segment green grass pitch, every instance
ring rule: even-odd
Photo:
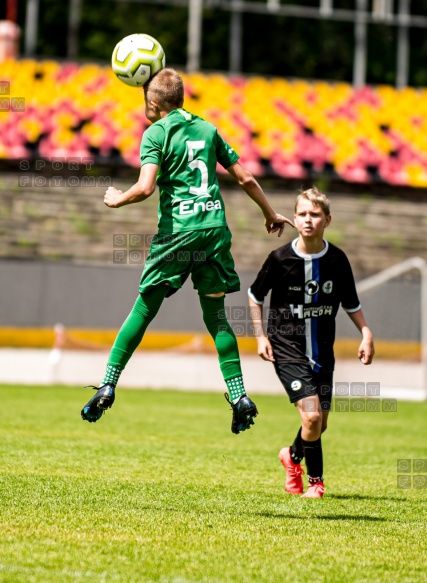
[[[426,578],[427,550],[426,513],[427,488],[397,488],[397,459],[427,459],[425,436],[427,403],[398,403],[397,412],[331,413],[329,430],[323,435],[326,494],[322,500],[306,500],[283,493],[284,473],[276,456],[280,447],[290,443],[298,427],[296,412],[284,396],[256,396],[260,414],[253,429],[237,436],[230,432],[231,411],[221,394],[166,391],[119,390],[114,407],[95,425],[80,420],[80,409],[93,393],[81,388],[4,386],[0,387],[1,408],[0,445],[1,457],[0,582],[17,583],[119,582],[128,583],[319,583],[356,582],[419,583]]]

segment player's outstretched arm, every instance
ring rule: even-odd
[[[358,357],[363,364],[367,365],[371,364],[375,353],[374,345],[373,336],[370,330],[367,325],[364,315],[361,309],[356,312],[348,313],[348,315],[362,335],[362,341],[359,347],[358,353]]]
[[[227,170],[230,174],[242,188],[246,193],[261,209],[264,215],[266,228],[268,233],[273,233],[278,232],[279,238],[282,234],[286,224],[296,227],[292,221],[281,215],[276,213],[271,206],[261,187],[253,175],[237,162],[230,166]]]
[[[115,188],[110,186],[107,190],[104,197],[104,203],[111,208],[118,208],[122,206],[143,201],[154,193],[156,184],[156,179],[158,168],[158,164],[149,163],[149,164],[142,165],[138,182],[126,191],[124,192]]]
[[[264,330],[262,314],[262,306],[254,302],[250,296],[249,297],[250,313],[254,328],[254,332],[257,342],[257,354],[264,360],[274,362],[273,351],[269,340],[265,334]]]

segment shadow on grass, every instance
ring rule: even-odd
[[[328,494],[327,499],[348,500],[364,500],[373,501],[377,500],[394,501],[403,502],[401,501],[405,499],[403,497],[391,496],[393,497],[387,496],[363,495],[361,494]]]
[[[363,521],[384,522],[388,522],[388,519],[381,517],[372,516],[366,515],[360,515],[356,516],[352,515],[335,515],[331,516],[318,515],[311,517],[316,519],[325,520],[348,520],[359,521],[359,520]]]
[[[295,519],[302,520],[313,519],[337,521],[341,520],[345,521],[349,520],[356,521],[388,522],[388,519],[381,517],[372,516],[366,515],[349,515],[345,514],[339,515],[333,515],[329,516],[325,515],[312,515],[308,516],[304,515],[295,515],[283,513],[260,512],[254,514],[263,517],[270,518]]]

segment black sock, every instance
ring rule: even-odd
[[[314,441],[306,441],[301,439],[304,455],[306,462],[308,478],[310,483],[314,483],[320,480],[323,480],[323,460],[321,438]]]
[[[290,449],[291,451],[291,458],[294,463],[297,464],[301,463],[302,460],[304,456],[303,448],[302,444],[301,437],[302,428],[300,427],[296,437]]]

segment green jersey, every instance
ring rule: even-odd
[[[240,158],[235,151],[223,140],[213,125],[183,109],[176,109],[146,129],[143,135],[140,148],[141,164],[154,163],[160,165],[157,179],[160,195],[158,212],[159,220],[159,233],[164,234],[226,226],[224,203],[220,193],[219,185],[216,175],[217,162],[227,169]]]

